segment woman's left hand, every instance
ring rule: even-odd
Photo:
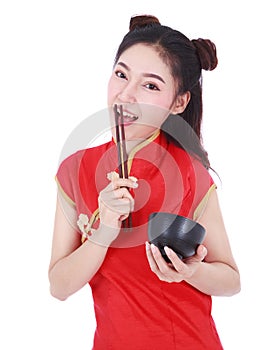
[[[196,271],[205,257],[207,253],[207,249],[202,245],[199,246],[195,255],[182,261],[176,254],[174,251],[167,247],[164,248],[167,255],[171,262],[172,263],[167,263],[162,256],[158,248],[154,245],[146,242],[146,252],[149,263],[151,269],[158,277],[161,281],[165,281],[170,283],[175,282],[180,282],[184,280],[189,279]]]

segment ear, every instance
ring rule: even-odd
[[[171,108],[171,113],[174,114],[179,114],[183,113],[183,112],[187,106],[190,100],[191,96],[191,95],[190,91],[188,91],[183,94],[176,96],[176,97],[173,104]]]

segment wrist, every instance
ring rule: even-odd
[[[195,281],[195,279],[199,277],[200,273],[202,270],[204,266],[205,262],[199,262],[191,272],[187,278],[185,278],[185,280],[186,282],[191,284],[191,282]]]
[[[100,223],[99,228],[95,230],[92,230],[92,233],[88,240],[100,246],[102,246],[108,248],[118,235],[121,229],[117,227],[113,227]]]

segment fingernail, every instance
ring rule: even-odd
[[[169,249],[166,245],[164,248],[164,249],[167,255],[170,256],[171,254],[171,252],[170,247]]]
[[[136,182],[133,183],[133,188],[137,188],[138,187],[138,183]]]
[[[152,243],[150,247],[152,251],[154,254],[157,250],[156,246],[153,244]]]
[[[150,244],[147,242],[145,242],[145,246],[147,251],[151,250],[150,249]]]
[[[204,246],[202,249],[202,251],[203,259],[207,254],[207,250]]]

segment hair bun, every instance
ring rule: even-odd
[[[193,39],[192,42],[196,48],[199,59],[200,60],[201,68],[205,70],[213,70],[217,67],[218,61],[217,55],[216,48],[215,44],[208,39],[204,39],[198,38],[200,39]]]
[[[160,26],[160,23],[157,17],[150,15],[136,15],[138,16],[134,16],[130,19],[129,30],[131,31],[137,28],[145,27],[145,26],[153,24],[159,24]]]

